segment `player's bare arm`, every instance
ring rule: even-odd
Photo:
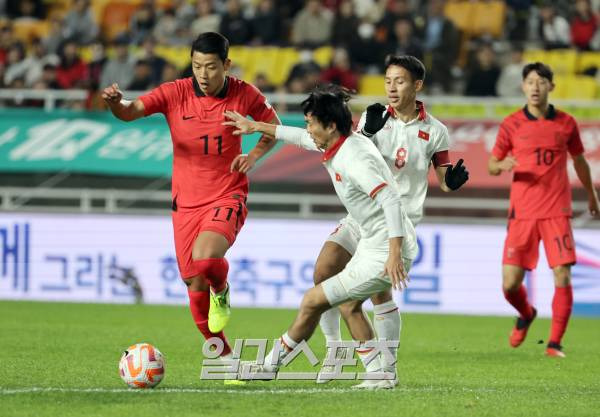
[[[508,156],[501,160],[496,157],[492,155],[488,162],[488,170],[489,174],[495,176],[500,175],[503,171],[510,172],[515,168],[518,164],[517,160],[512,156]]]
[[[258,160],[268,153],[275,145],[277,141],[273,135],[263,134],[254,148],[247,154],[238,155],[232,162],[231,167],[231,171],[238,171],[245,174],[253,168]],[[267,123],[275,126],[281,124],[278,116],[275,116]]]
[[[114,115],[121,120],[126,121],[132,121],[143,117],[145,109],[142,101],[138,99],[132,101],[123,99],[123,94],[116,83],[115,83],[110,86],[105,88],[102,93],[102,98],[108,106],[113,114]]]
[[[596,189],[594,188],[589,165],[583,154],[581,154],[573,157],[573,162],[576,173],[580,181],[587,192],[588,196],[588,208],[591,215],[595,217],[600,217],[600,206]]]
[[[276,127],[280,124],[278,118],[276,123],[269,123],[253,121],[243,116],[235,111],[227,111],[223,114],[230,121],[226,121],[222,124],[226,126],[231,126],[235,128],[233,135],[253,134],[251,133],[260,132],[270,137],[275,137],[276,133]]]

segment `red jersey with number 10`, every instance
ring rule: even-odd
[[[573,156],[581,155],[584,151],[575,119],[550,105],[545,119],[537,119],[525,108],[510,115],[501,124],[492,154],[501,161],[511,152],[518,164],[514,169],[513,181],[511,188],[509,217],[520,219],[539,219],[572,215],[571,200],[571,191],[567,173],[567,152]]]
[[[173,160],[172,195],[178,207],[197,207],[214,202],[222,198],[246,199],[248,191],[247,175],[237,172],[230,172],[230,166],[235,157],[242,153],[241,136],[233,135],[233,128],[222,124],[225,120],[224,114],[226,110],[236,111],[244,116],[249,116],[258,121],[269,122],[277,115],[257,88],[243,81],[228,76],[222,89],[217,96],[207,96],[202,93],[194,77],[167,82],[139,98],[144,104],[146,116],[155,113],[163,113],[169,126],[173,144]]]

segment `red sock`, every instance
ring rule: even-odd
[[[190,301],[190,308],[192,316],[198,328],[205,338],[208,339],[212,337],[216,337],[220,339],[224,342],[224,349],[221,356],[225,355],[231,352],[231,348],[223,331],[216,333],[209,332],[208,323],[208,314],[210,302],[210,296],[208,291],[192,291],[188,290],[188,293]]]
[[[529,303],[527,299],[527,292],[524,286],[522,284],[517,290],[512,292],[504,291],[504,295],[507,301],[518,311],[522,318],[528,320],[533,317],[533,308]]]
[[[556,343],[560,345],[560,343],[564,334],[572,311],[573,301],[572,285],[569,285],[565,287],[555,287],[555,290],[552,305],[552,317],[551,330],[549,342],[552,343]]]
[[[206,259],[194,260],[193,263],[198,274],[204,277],[209,282],[211,287],[215,293],[223,292],[227,285],[227,277],[229,265],[225,258],[208,258]]]

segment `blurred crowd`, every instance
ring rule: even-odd
[[[112,23],[110,12],[99,16],[90,0],[0,0],[0,88],[64,89],[81,88],[95,91],[116,81],[123,90],[147,90],[163,82],[191,75],[191,67],[184,68],[155,53],[158,46],[187,47],[200,32],[217,31],[225,35],[233,45],[256,46],[266,45],[295,46],[301,50],[299,62],[292,68],[283,86],[272,86],[264,74],[257,74],[253,82],[266,93],[277,90],[302,94],[321,81],[335,82],[356,91],[361,75],[381,73],[384,57],[390,53],[415,55],[424,61],[428,69],[427,85],[431,93],[460,94],[471,96],[517,96],[524,48],[576,48],[580,50],[600,50],[600,33],[598,26],[600,0],[505,0],[503,5],[505,12],[500,33],[467,37],[446,13],[448,0],[171,0],[139,0],[133,3],[128,22],[122,27]],[[18,36],[15,25],[24,21],[43,21],[48,28],[44,36],[27,39]],[[312,50],[324,45],[335,47],[330,64],[323,67],[313,60]],[[80,55],[81,46],[92,52],[84,61]],[[105,1],[104,11],[111,3]]]

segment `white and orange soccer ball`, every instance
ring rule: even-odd
[[[161,352],[155,347],[147,343],[138,343],[127,348],[120,359],[119,366],[119,372],[121,377],[126,384],[133,388],[152,388],[158,385],[164,377],[165,367],[164,358]]]

